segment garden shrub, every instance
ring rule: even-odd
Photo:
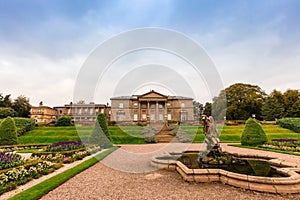
[[[25,127],[25,128],[27,132],[34,129],[35,125],[35,123],[34,119],[27,118],[23,118],[17,117],[15,118],[14,118],[16,126],[19,127]]]
[[[142,132],[144,139],[145,142],[152,143],[157,143],[157,139],[155,135],[156,135],[157,131],[154,127],[148,126],[147,126],[143,128]]]
[[[55,125],[56,126],[71,126],[72,125],[72,121],[71,117],[67,116],[63,116],[59,118],[58,119]]]
[[[107,124],[106,118],[104,114],[103,113],[99,113],[101,114],[98,114],[96,123],[91,136],[89,139],[90,144],[94,144],[99,145],[103,148],[107,148],[112,146],[111,139],[108,129]]]
[[[9,107],[0,107],[0,119],[7,118],[5,117],[11,116],[11,117],[15,116],[15,110]]]
[[[18,137],[24,135],[26,132],[26,128],[23,126],[19,127],[17,127],[17,135]]]
[[[246,122],[245,128],[244,129],[242,133],[241,139],[241,143],[242,145],[253,146],[261,145],[267,142],[267,137],[261,125],[251,118],[249,118]]]
[[[116,125],[116,121],[108,121],[108,125],[111,126],[115,126]]]
[[[177,138],[179,142],[184,143],[189,143],[193,141],[191,137],[179,127],[177,132],[176,137]]]
[[[2,121],[0,125],[0,144],[5,144],[10,145],[17,144],[18,142],[17,134],[17,130],[14,119],[10,117],[8,117]]]
[[[300,133],[300,118],[282,118],[284,119],[280,119],[278,123],[279,123],[279,124],[282,128],[286,128],[298,133]]]
[[[35,123],[34,119],[26,118],[17,117],[13,118],[15,122],[15,124],[17,128],[21,128],[25,127],[26,131],[26,132],[34,129],[35,125]],[[0,119],[0,122],[4,120],[2,119]]]

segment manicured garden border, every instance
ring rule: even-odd
[[[100,159],[101,160],[111,153],[117,149],[119,148],[117,147],[112,147],[107,150],[92,158],[68,170],[48,179],[12,197],[10,200],[31,199],[38,199],[49,192],[76,175],[81,172],[97,163]]]
[[[240,144],[228,144],[228,146],[232,146],[241,148],[245,148],[259,150],[274,152],[279,153],[287,154],[291,155],[300,156],[300,152],[296,152],[286,151],[273,149],[265,148],[250,146],[244,146]]]

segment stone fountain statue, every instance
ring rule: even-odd
[[[217,128],[213,118],[212,116],[208,117],[206,115],[202,115],[202,120],[204,125],[203,130],[204,135],[205,133],[205,142],[203,143],[204,147],[204,151],[200,151],[199,158],[199,162],[203,162],[201,161],[206,157],[219,156],[223,153],[222,152],[220,145],[220,133]]]

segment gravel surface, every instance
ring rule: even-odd
[[[193,199],[214,200],[218,199],[241,200],[275,200],[287,199],[300,200],[300,194],[294,195],[276,195],[272,194],[255,192],[217,183],[196,184],[184,182],[180,176],[176,172],[161,170],[153,170],[150,165],[150,160],[153,155],[162,153],[166,151],[165,144],[155,144],[151,145],[122,145],[122,148],[112,153],[102,161],[81,173],[47,194],[42,199],[106,199]],[[292,162],[300,163],[300,156],[295,156],[240,148],[227,146],[226,144],[222,144],[223,149],[227,151],[234,152],[277,156],[279,155],[287,161]],[[180,150],[183,146],[173,145],[168,145],[167,149],[172,151]],[[191,149],[200,149],[200,144],[194,144],[189,147]],[[132,169],[133,173],[126,172]],[[148,173],[140,173],[144,171]]]

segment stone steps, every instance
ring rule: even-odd
[[[173,142],[171,143],[175,142],[178,142],[177,138],[173,136],[169,135],[156,135],[156,137],[159,143],[168,143]]]

